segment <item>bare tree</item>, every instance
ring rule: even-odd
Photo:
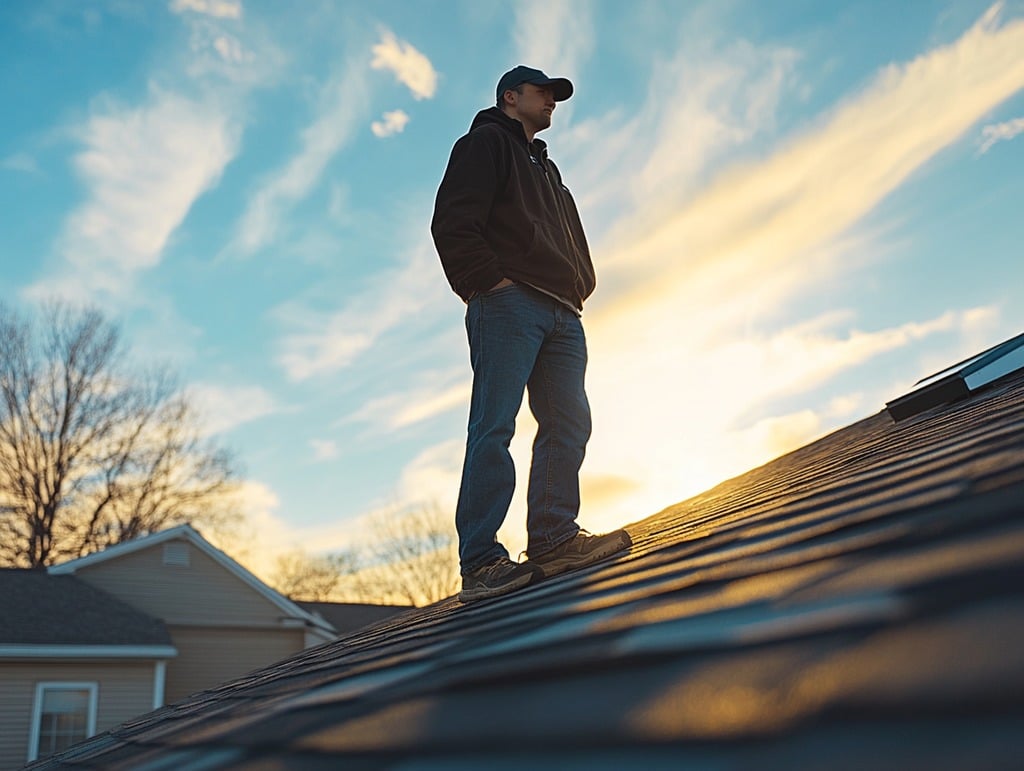
[[[452,518],[436,502],[404,508],[394,508],[374,516],[360,542],[349,550],[323,555],[312,555],[300,548],[279,556],[270,583],[289,597],[303,600],[427,605],[450,596],[457,591],[460,581],[457,552],[457,541]]]
[[[211,524],[232,516],[231,497],[234,487],[234,472],[230,456],[203,438],[187,398],[166,371],[140,373],[130,370],[118,327],[95,309],[75,309],[58,302],[45,306],[40,320],[28,320],[0,305],[0,564],[44,566],[65,558],[77,557],[184,521]]]
[[[452,595],[457,591],[460,580],[457,552],[457,540],[452,517],[434,502],[405,509],[399,509],[377,516],[372,522],[366,547],[366,566],[360,572],[367,590],[379,599],[421,605],[429,604]]]
[[[276,570],[270,582],[277,590],[295,600],[320,601],[340,600],[345,593],[343,583],[347,578],[351,582],[358,569],[357,557],[354,553],[342,552],[325,555],[311,555],[300,549],[279,556],[276,561]],[[362,592],[356,592],[355,601],[363,601]]]

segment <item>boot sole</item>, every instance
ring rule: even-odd
[[[519,577],[507,583],[497,587],[482,587],[468,590],[464,589],[459,592],[458,598],[462,603],[467,603],[504,595],[529,585],[536,577],[532,574],[528,574]]]

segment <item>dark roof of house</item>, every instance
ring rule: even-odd
[[[160,620],[151,617],[103,591],[72,575],[52,575],[41,569],[0,569],[0,645],[139,646],[171,646],[171,638]]]
[[[413,606],[400,606],[354,603],[345,603],[310,601],[295,601],[298,605],[310,613],[317,614],[331,625],[341,635],[347,634],[405,612],[411,610]]]
[[[899,422],[882,412],[629,527],[636,544],[629,554],[498,599],[462,606],[454,599],[411,611],[130,722],[37,766],[49,769],[345,769],[702,768],[1015,768],[1024,750],[1024,405],[1024,373],[1017,373],[958,403]]]

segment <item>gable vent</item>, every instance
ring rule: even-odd
[[[897,422],[937,406],[965,398],[975,391],[1005,376],[1024,368],[1024,333],[919,381],[911,392],[886,404],[886,408],[893,420]]]
[[[163,564],[167,566],[186,567],[190,567],[190,559],[189,544],[178,541],[168,543],[164,544],[163,551]]]

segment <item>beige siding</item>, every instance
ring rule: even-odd
[[[303,649],[304,630],[253,630],[188,627],[169,627],[170,632],[179,656],[168,661],[167,670],[166,703],[172,703],[198,691],[207,689],[285,658]]]
[[[37,682],[94,682],[98,684],[97,716],[97,731],[102,732],[152,709],[154,670],[154,662],[64,663],[30,661],[20,662],[0,661],[0,771],[19,769],[27,762],[32,714]]]
[[[186,567],[164,564],[164,543],[116,558],[79,568],[75,575],[141,610],[170,624],[252,625],[256,626],[278,624],[283,612],[257,591],[199,549],[183,540],[168,542],[185,545],[188,549],[190,565]]]

